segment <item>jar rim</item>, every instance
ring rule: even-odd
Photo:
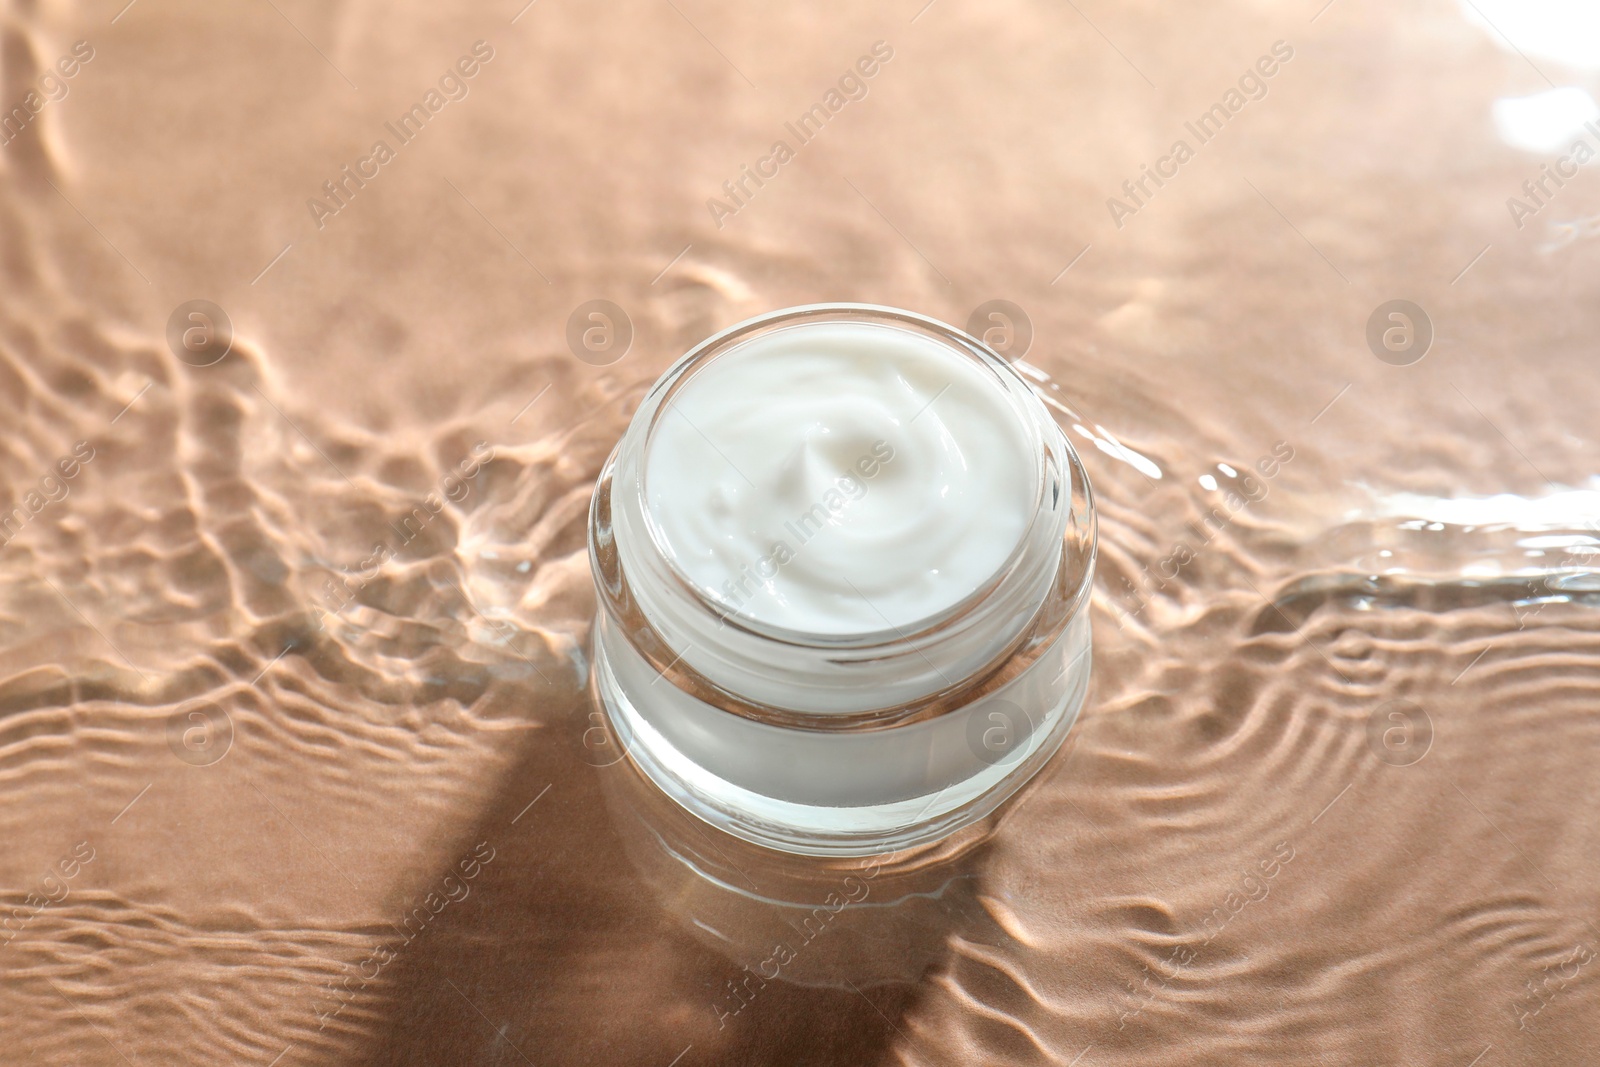
[[[929,337],[954,353],[972,360],[993,375],[1012,408],[1018,408],[1022,397],[1038,402],[1027,382],[1007,361],[979,339],[935,318],[897,308],[863,303],[819,303],[780,309],[746,319],[710,336],[685,353],[663,375],[644,400],[656,405],[642,431],[638,492],[647,492],[645,457],[658,424],[669,412],[672,395],[689,384],[711,361],[734,352],[759,335],[810,324],[854,321]],[[1041,521],[1043,494],[1048,491],[1047,458],[1034,421],[1024,418],[1021,422],[1034,463],[1029,516],[1008,553],[992,573],[950,605],[900,627],[892,623],[874,630],[820,633],[771,623],[739,610],[694,580],[678,562],[669,540],[650,508],[643,507],[641,517],[652,549],[676,587],[724,624],[785,645],[815,649],[865,649],[908,642],[938,631],[977,608],[1022,565]]]

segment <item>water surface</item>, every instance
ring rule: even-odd
[[[1598,1033],[1600,653],[1594,347],[1600,332],[1600,191],[1574,157],[1600,65],[1592,20],[1569,4],[1226,3],[1193,10],[1143,3],[746,6],[706,2],[170,5],[76,4],[9,3],[0,14],[0,106],[21,108],[0,157],[0,505],[25,509],[0,548],[0,891],[12,918],[0,935],[5,1062],[44,1063],[1215,1064],[1542,1064],[1580,1061]],[[960,855],[888,869],[861,912],[807,940],[788,976],[729,1001],[756,944],[833,876],[745,852],[634,793],[584,695],[592,596],[583,532],[592,481],[646,385],[696,340],[752,314],[825,299],[895,304],[963,325],[988,300],[1023,309],[1027,368],[1090,465],[1101,516],[1094,689],[1065,749],[991,837]],[[624,309],[630,343],[574,355],[568,317],[597,298]],[[183,349],[190,300],[224,309],[232,347]],[[1420,307],[1432,338],[1418,360],[1420,327],[1373,314],[1394,299]]]

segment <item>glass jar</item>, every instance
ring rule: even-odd
[[[887,307],[839,304],[800,306],[748,320],[705,340],[671,367],[649,391],[601,473],[591,506],[588,547],[600,605],[593,638],[592,681],[609,728],[627,757],[668,796],[707,823],[756,844],[804,855],[860,856],[926,844],[990,814],[1033,776],[1058,748],[1084,701],[1090,673],[1089,605],[1096,547],[1096,523],[1090,487],[1078,457],[1024,378],[980,341],[934,319]],[[979,367],[1005,394],[1024,428],[1037,468],[1031,512],[1015,549],[996,572],[958,603],[920,622],[869,633],[815,634],[790,631],[747,616],[693,582],[671,557],[646,505],[645,460],[654,430],[684,385],[707,365],[761,334],[817,323],[862,323],[915,332]]]

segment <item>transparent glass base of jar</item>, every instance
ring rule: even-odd
[[[615,738],[632,762],[667,795],[707,823],[750,842],[792,853],[820,856],[865,856],[919,846],[940,839],[990,814],[1032,778],[1057,751],[1084,704],[1090,678],[1091,640],[1086,597],[1077,614],[1016,676],[969,705],[927,721],[876,731],[878,744],[862,745],[862,734],[820,734],[805,738],[817,751],[792,754],[791,764],[815,767],[818,774],[837,774],[840,762],[860,765],[893,750],[895,758],[939,762],[941,749],[960,744],[967,752],[993,750],[992,764],[980,757],[981,769],[927,794],[868,803],[803,803],[750,787],[749,779],[762,777],[758,768],[741,784],[722,776],[675,745],[671,735],[691,731],[728,713],[676,688],[640,655],[608,616],[601,614],[595,633],[592,681]],[[751,722],[752,733],[770,732],[766,744],[750,744],[750,736],[734,740],[751,759],[784,760],[798,739],[779,727]]]

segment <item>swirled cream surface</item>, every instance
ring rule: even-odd
[[[684,576],[736,614],[769,626],[832,637],[902,629],[947,611],[994,577],[1016,549],[1036,505],[1040,453],[1012,397],[989,370],[921,333],[863,322],[799,324],[758,336],[707,363],[675,393],[652,431],[645,458],[646,505],[664,550]]]

